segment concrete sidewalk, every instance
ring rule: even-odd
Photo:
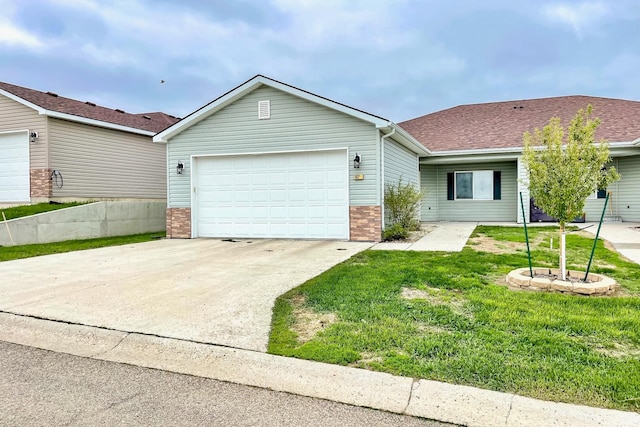
[[[365,370],[277,356],[263,353],[163,337],[70,324],[0,313],[0,340],[85,357],[152,368],[253,386],[360,406],[469,426],[487,427],[580,426],[630,427],[640,425],[640,414],[545,401],[504,393],[426,380],[418,380]]]
[[[417,241],[408,243],[400,242],[382,242],[375,245],[370,249],[377,250],[398,250],[421,251],[431,251],[460,252],[464,247],[471,234],[476,227],[478,223],[462,222],[440,222],[436,223],[425,223],[434,227],[429,233]]]
[[[599,238],[609,241],[619,253],[636,263],[640,264],[640,224],[636,223],[603,223],[600,231]],[[598,231],[598,223],[592,224],[592,226],[583,230],[595,235]]]

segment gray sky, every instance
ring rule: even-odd
[[[209,0],[0,0],[0,80],[135,113],[161,111],[182,117],[259,73],[397,122],[457,105],[574,94],[640,100],[640,2],[636,0],[579,1],[513,0]]]

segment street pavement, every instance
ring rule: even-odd
[[[325,426],[372,426],[443,427],[448,424],[417,418],[258,388],[222,382],[215,380],[52,352],[0,341],[0,426],[95,426],[99,425],[126,426]]]

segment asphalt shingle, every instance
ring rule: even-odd
[[[574,115],[589,104],[593,105],[593,116],[601,118],[601,124],[596,135],[597,140],[605,139],[610,142],[629,142],[640,138],[640,102],[616,99],[585,96],[565,96],[559,97],[465,105],[455,107],[412,119],[398,124],[432,152],[522,147],[524,132],[544,127],[552,117],[559,117],[566,129]]]
[[[22,99],[46,110],[67,114],[75,116],[142,130],[156,133],[177,122],[180,119],[161,112],[144,113],[136,114],[127,113],[121,110],[103,107],[90,102],[85,102],[63,97],[51,92],[43,92],[3,82],[0,82],[0,88]]]

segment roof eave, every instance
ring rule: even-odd
[[[479,149],[477,150],[455,150],[431,152],[431,156],[427,158],[421,158],[419,163],[424,164],[458,163],[496,160],[494,161],[515,160],[522,154],[522,148],[508,147],[510,148]]]
[[[421,159],[421,163],[426,164],[463,162],[468,161],[475,162],[481,160],[508,160],[518,158],[522,153],[524,147],[507,147],[505,148],[477,149],[473,150],[452,150],[431,152],[431,157]],[[637,146],[640,140],[636,140],[631,142],[609,142],[608,144],[612,155],[629,155],[631,148],[635,154],[635,146]]]
[[[76,122],[89,125],[132,133],[148,136],[154,136],[155,132],[116,124],[69,114],[47,110],[41,110],[39,114],[55,118]]]
[[[431,156],[432,152],[429,150],[400,126],[392,122],[387,122],[386,126],[378,126],[379,129],[386,129],[387,131],[391,131],[395,128],[395,132],[392,136],[393,139],[400,143],[408,149],[412,151],[421,156]]]
[[[301,98],[327,107],[354,117],[373,124],[378,128],[384,128],[389,126],[391,122],[381,118],[355,109],[316,95],[271,79],[262,75],[258,75],[240,85],[185,117],[179,122],[156,134],[152,141],[166,143],[171,138],[185,129],[195,124],[241,97],[264,85],[274,88]]]
[[[0,94],[21,104],[36,111],[40,114],[43,114],[46,110],[43,108],[24,99],[14,94],[3,89],[0,89]]]

